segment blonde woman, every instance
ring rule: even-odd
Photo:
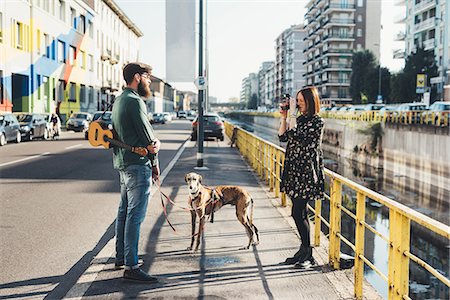
[[[312,255],[312,249],[310,239],[310,230],[309,221],[307,215],[307,205],[309,201],[323,198],[324,188],[324,180],[323,157],[321,146],[322,133],[324,124],[323,120],[318,114],[320,107],[320,98],[316,87],[306,87],[297,92],[296,98],[290,98],[288,102],[280,103],[280,110],[281,118],[279,132],[279,138],[281,142],[287,142],[285,157],[284,167],[282,175],[281,190],[287,194],[292,201],[292,215],[301,238],[301,244],[299,249],[293,256],[286,259],[284,264],[294,264],[294,268],[298,268],[307,269],[314,265],[315,261]]]

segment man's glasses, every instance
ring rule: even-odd
[[[150,81],[151,79],[149,74],[147,73],[142,73],[144,74],[140,74],[140,76]]]

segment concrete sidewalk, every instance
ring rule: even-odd
[[[192,254],[185,250],[190,243],[190,214],[176,207],[169,207],[169,219],[176,228],[178,233],[174,233],[165,220],[158,194],[154,195],[149,204],[147,215],[141,230],[140,253],[144,263],[143,270],[159,277],[160,283],[151,285],[126,281],[122,279],[123,270],[114,271],[114,240],[110,241],[65,298],[138,299],[349,299],[353,297],[353,286],[350,281],[351,271],[330,271],[324,264],[327,258],[325,249],[320,247],[313,250],[320,266],[309,270],[297,270],[279,263],[296,251],[300,243],[287,209],[279,207],[278,200],[273,198],[260,183],[235,148],[230,148],[226,142],[205,141],[205,164],[210,170],[196,172],[203,176],[203,185],[214,186],[222,184],[242,186],[250,192],[255,202],[254,221],[260,232],[261,244],[248,250],[237,250],[248,242],[243,226],[236,219],[234,207],[226,206],[216,213],[214,223],[207,223],[205,237],[200,251],[196,254]],[[163,191],[182,206],[186,206],[188,195],[184,179],[186,173],[195,171],[197,148],[193,142],[187,142],[185,149],[163,182]],[[378,298],[376,294],[371,293],[368,299]]]

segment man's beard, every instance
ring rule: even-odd
[[[140,96],[144,98],[149,98],[151,96],[151,92],[149,86],[150,85],[145,85],[141,80],[138,85],[138,87],[137,91]]]

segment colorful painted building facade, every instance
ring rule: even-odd
[[[93,112],[107,107],[121,89],[123,83],[121,71],[124,64],[138,60],[139,39],[143,34],[112,0],[15,0],[13,1],[0,1],[0,98],[0,111],[49,112],[57,112],[64,122],[72,112],[78,111]]]

